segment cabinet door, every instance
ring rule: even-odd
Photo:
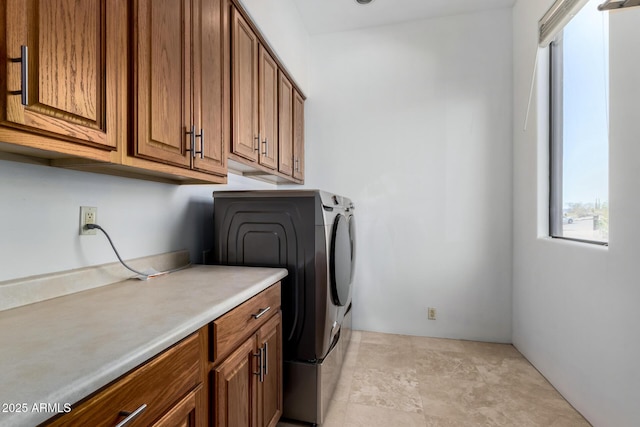
[[[202,391],[201,385],[199,388],[191,392],[177,403],[158,420],[154,423],[152,427],[204,427],[205,423],[203,418],[203,414],[198,406],[198,396]]]
[[[134,133],[135,155],[181,166],[190,166],[191,159],[186,152],[187,147],[191,147],[192,136],[186,133],[191,130],[191,79],[190,0],[136,0],[134,8],[134,35],[133,39],[134,63],[134,94],[137,98],[137,106],[134,112]]]
[[[226,160],[230,129],[228,124],[230,120],[228,37],[228,7],[223,7],[227,0],[194,0],[193,15],[193,32],[194,122],[197,133],[196,143],[198,151],[203,151],[202,155],[198,154],[194,157],[193,168],[201,170],[226,175]]]
[[[214,370],[214,385],[213,395],[215,400],[214,405],[214,427],[251,427],[256,425],[256,412],[253,408],[256,404],[257,393],[256,386],[257,382],[258,358],[254,355],[255,347],[255,337],[253,336],[246,341]]]
[[[279,98],[278,102],[279,110],[278,118],[279,126],[279,164],[278,168],[281,173],[291,176],[293,172],[293,165],[294,161],[293,156],[293,85],[281,71],[279,77]]]
[[[253,161],[258,161],[259,138],[258,133],[258,52],[259,43],[256,35],[238,11],[232,7],[232,47],[231,51],[232,71],[232,117],[233,121],[232,132],[232,152]]]
[[[278,119],[278,66],[269,53],[260,45],[259,52],[259,119],[260,135],[259,164],[273,169],[277,168]]]
[[[263,427],[276,427],[282,413],[282,404],[283,400],[282,387],[283,376],[282,365],[282,337],[281,314],[279,313],[269,320],[258,332],[258,347],[262,349],[263,357],[263,381],[259,383],[258,412],[258,426]]]
[[[293,152],[294,164],[293,177],[304,181],[304,143],[304,99],[298,91],[294,90],[293,109]]]
[[[164,414],[168,415],[179,401],[191,392],[200,388],[203,381],[202,358],[205,357],[201,348],[203,336],[206,332],[202,330],[186,338],[175,346],[127,374],[82,402],[72,407],[72,411],[57,418],[46,426],[51,427],[76,426],[112,427],[125,419],[123,412],[132,413],[146,405],[136,420],[136,425],[149,425]]]
[[[52,135],[67,140],[107,148],[116,148],[116,125],[115,120],[116,84],[118,69],[118,39],[119,23],[114,19],[115,7],[105,0],[6,0],[3,4],[7,27],[0,39],[6,44],[6,64],[0,64],[0,70],[6,70],[6,77],[2,76],[0,85],[3,92],[0,107],[1,120],[7,125],[26,128],[37,133]],[[28,59],[25,63],[26,81],[22,80],[21,45],[28,49]],[[26,106],[22,102],[22,94],[26,90]]]

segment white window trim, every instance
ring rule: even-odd
[[[589,0],[557,0],[538,22],[539,34],[539,43],[540,47],[547,47],[551,42],[575,15]]]

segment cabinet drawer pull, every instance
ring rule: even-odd
[[[264,382],[263,358],[264,357],[263,348],[260,348],[258,352],[258,353],[253,354],[253,356],[258,358],[258,364],[257,362],[258,371],[253,374],[258,376],[260,382]]]
[[[267,157],[269,157],[269,148],[268,137],[262,142],[264,145],[264,150],[262,154],[266,156]]]
[[[204,129],[201,129],[200,134],[196,134],[195,136],[196,138],[200,138],[200,149],[199,151],[195,151],[195,146],[194,149],[193,156],[195,159],[196,155],[196,154],[200,154],[200,159],[204,159],[204,146],[205,142],[204,137]]]
[[[21,99],[22,105],[27,106],[28,104],[28,46],[23,45],[21,48],[21,56],[22,54],[21,63],[21,68],[22,88]]]
[[[124,427],[131,423],[146,410],[147,406],[146,404],[142,404],[141,406],[134,411],[133,412],[123,411],[120,412],[120,416],[126,416],[126,418],[117,424],[116,427]]]
[[[268,375],[268,344],[269,343],[265,342],[264,347],[264,356],[263,363],[264,375]]]
[[[271,308],[270,306],[266,308],[260,310],[260,312],[256,314],[252,314],[252,316],[254,319],[258,319],[268,312]]]
[[[196,137],[195,127],[193,124],[190,129],[190,131],[185,131],[185,134],[190,135],[190,148],[186,149],[187,152],[191,152],[192,153],[192,157],[196,157],[195,139]]]
[[[294,168],[298,173],[299,169],[299,159],[297,158],[295,158],[295,163],[294,161],[295,166]]]
[[[14,63],[21,62],[21,90],[17,91],[12,91],[8,93],[15,95],[21,95],[21,104],[24,106],[28,106],[28,46],[22,44],[21,49],[21,58],[10,59],[9,61]]]
[[[256,142],[256,144],[254,144],[254,151],[259,151],[259,147],[261,139],[260,135],[259,133],[257,137],[254,137],[254,139]]]

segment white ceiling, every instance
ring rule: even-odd
[[[360,28],[390,24],[413,20],[475,12],[483,10],[511,7],[516,0],[375,0],[367,5],[357,4],[355,0],[294,0],[299,10],[309,34],[317,34],[344,31]]]

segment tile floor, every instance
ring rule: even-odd
[[[379,427],[450,426],[577,427],[590,425],[545,379],[512,345],[407,336],[354,331],[339,383],[322,427]],[[278,427],[289,427],[289,423],[281,422]]]

